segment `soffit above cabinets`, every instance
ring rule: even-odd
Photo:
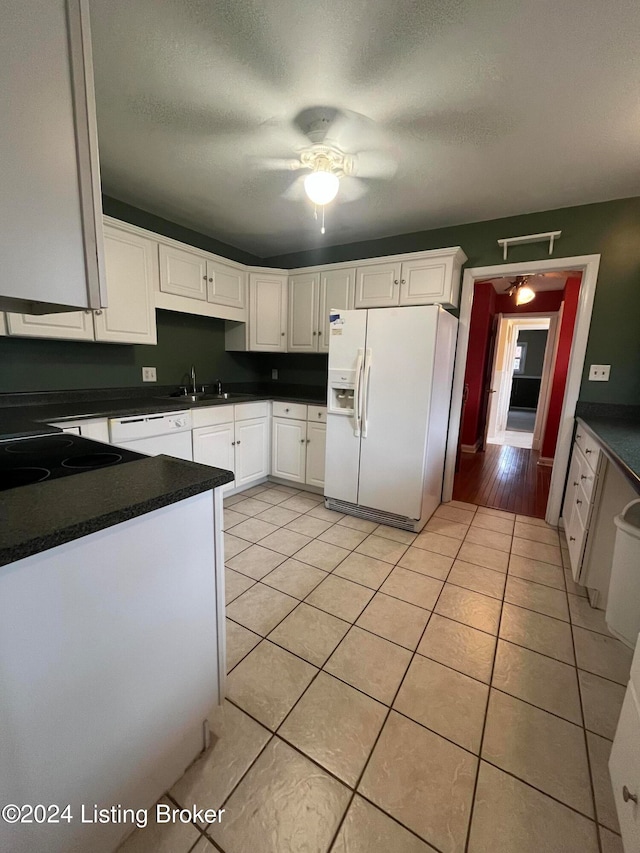
[[[102,177],[105,193],[265,258],[304,249],[640,194],[638,109],[640,8],[635,0],[586,4],[580,0],[553,3],[475,2],[471,0],[416,0],[301,3],[297,0],[232,3],[197,0],[90,0]],[[290,157],[299,137],[279,127],[303,109],[324,104],[360,113],[375,121],[400,166],[391,180],[369,181],[369,192],[360,199],[327,207],[327,234],[322,238],[308,203],[280,197],[297,174],[251,170],[250,157]]]

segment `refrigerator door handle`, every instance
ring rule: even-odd
[[[361,382],[364,353],[364,349],[358,349],[355,373],[355,382],[353,403],[354,409],[354,436],[360,437],[361,433]]]
[[[368,430],[368,416],[369,380],[372,360],[371,349],[367,349],[366,351],[364,371],[362,386],[362,401],[361,412],[362,428],[361,430],[362,438],[366,438]]]

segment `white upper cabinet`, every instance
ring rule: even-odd
[[[289,352],[318,352],[318,333],[319,273],[294,275],[289,278],[289,284],[288,337],[287,348]]]
[[[354,307],[354,291],[355,269],[344,268],[305,274],[297,274],[289,277],[289,312],[287,348],[289,352],[329,352],[329,310],[334,309],[348,309]]]
[[[160,292],[206,301],[208,280],[207,269],[207,260],[204,256],[172,246],[160,244],[159,251],[160,273]]]
[[[0,135],[0,207],[2,223],[0,230],[0,256],[3,265],[0,280],[0,308],[20,312],[33,310],[35,301],[47,309],[101,308],[106,302],[102,263],[101,207],[88,0],[20,0],[2,4],[0,39],[0,105],[2,128]]]
[[[357,268],[355,308],[364,308],[438,304],[448,307],[457,307],[459,298],[461,268],[466,259],[464,252],[458,247],[447,249],[427,251],[384,263],[364,264]]]
[[[108,308],[55,314],[34,315],[7,313],[8,334],[16,336],[71,340],[99,341],[103,342],[156,344],[156,326],[154,296],[154,283],[157,279],[156,244],[151,240],[105,225],[104,232]]]
[[[354,288],[356,268],[345,268],[343,269],[332,269],[321,273],[320,282],[319,310],[318,319],[318,352],[329,352],[329,314],[331,309],[339,309],[346,310],[354,308]]]
[[[249,349],[255,351],[286,351],[287,299],[287,279],[285,275],[262,273],[251,273],[249,279]]]
[[[81,311],[37,315],[6,313],[8,335],[15,336],[56,339],[94,341],[94,330],[91,310]]]
[[[95,340],[109,342],[152,344],[157,342],[154,294],[157,275],[156,245],[153,241],[105,225],[104,234],[106,275],[109,302],[108,308],[94,311]]]
[[[357,268],[356,279],[355,308],[389,307],[398,304],[399,297],[400,263],[380,263]]]
[[[207,298],[208,302],[244,309],[245,301],[247,274],[242,268],[228,265],[212,260],[207,260]]]

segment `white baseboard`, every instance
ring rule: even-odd
[[[461,451],[463,452],[474,453],[478,452],[479,448],[481,444],[481,439],[479,439],[472,445],[461,444]]]
[[[552,467],[554,463],[554,458],[552,457],[540,457],[537,463],[538,465]]]

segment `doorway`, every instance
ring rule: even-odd
[[[464,275],[458,343],[443,495],[444,500],[456,499],[546,518],[548,523],[557,524],[559,515],[573,429],[575,406],[579,392],[600,256],[584,256],[520,264],[510,264],[466,270]],[[486,423],[478,423],[484,392],[478,389],[478,375],[491,377],[484,390],[490,395],[494,372],[486,369],[487,350],[478,346],[478,335],[474,333],[473,322],[480,305],[500,300],[489,314],[536,314],[552,321],[552,314],[556,314],[556,340],[552,343],[552,322],[548,326],[544,360],[552,364],[550,383],[545,395],[541,376],[531,448],[488,443],[488,422],[494,403],[488,403]],[[535,302],[515,307],[515,301],[505,303],[505,292],[492,286],[497,278],[507,283],[517,276],[539,277],[539,287],[534,287]],[[485,317],[480,337],[490,340],[491,322]],[[463,393],[467,398],[465,425],[460,420]],[[475,429],[469,430],[469,407],[476,418]],[[475,384],[468,385],[467,367],[476,375]],[[476,496],[469,497],[471,479],[475,480]],[[456,472],[456,452],[460,448],[460,463]],[[466,497],[461,496],[461,485],[466,482]],[[484,296],[478,293],[478,285],[485,286]],[[494,336],[495,351],[499,350],[496,332]],[[495,296],[485,288],[491,284]],[[533,441],[540,443],[534,450]]]
[[[555,348],[557,324],[557,311],[546,316],[542,314],[520,315],[503,314],[498,315],[496,344],[490,383],[491,389],[486,425],[486,443],[539,450],[546,420]]]

